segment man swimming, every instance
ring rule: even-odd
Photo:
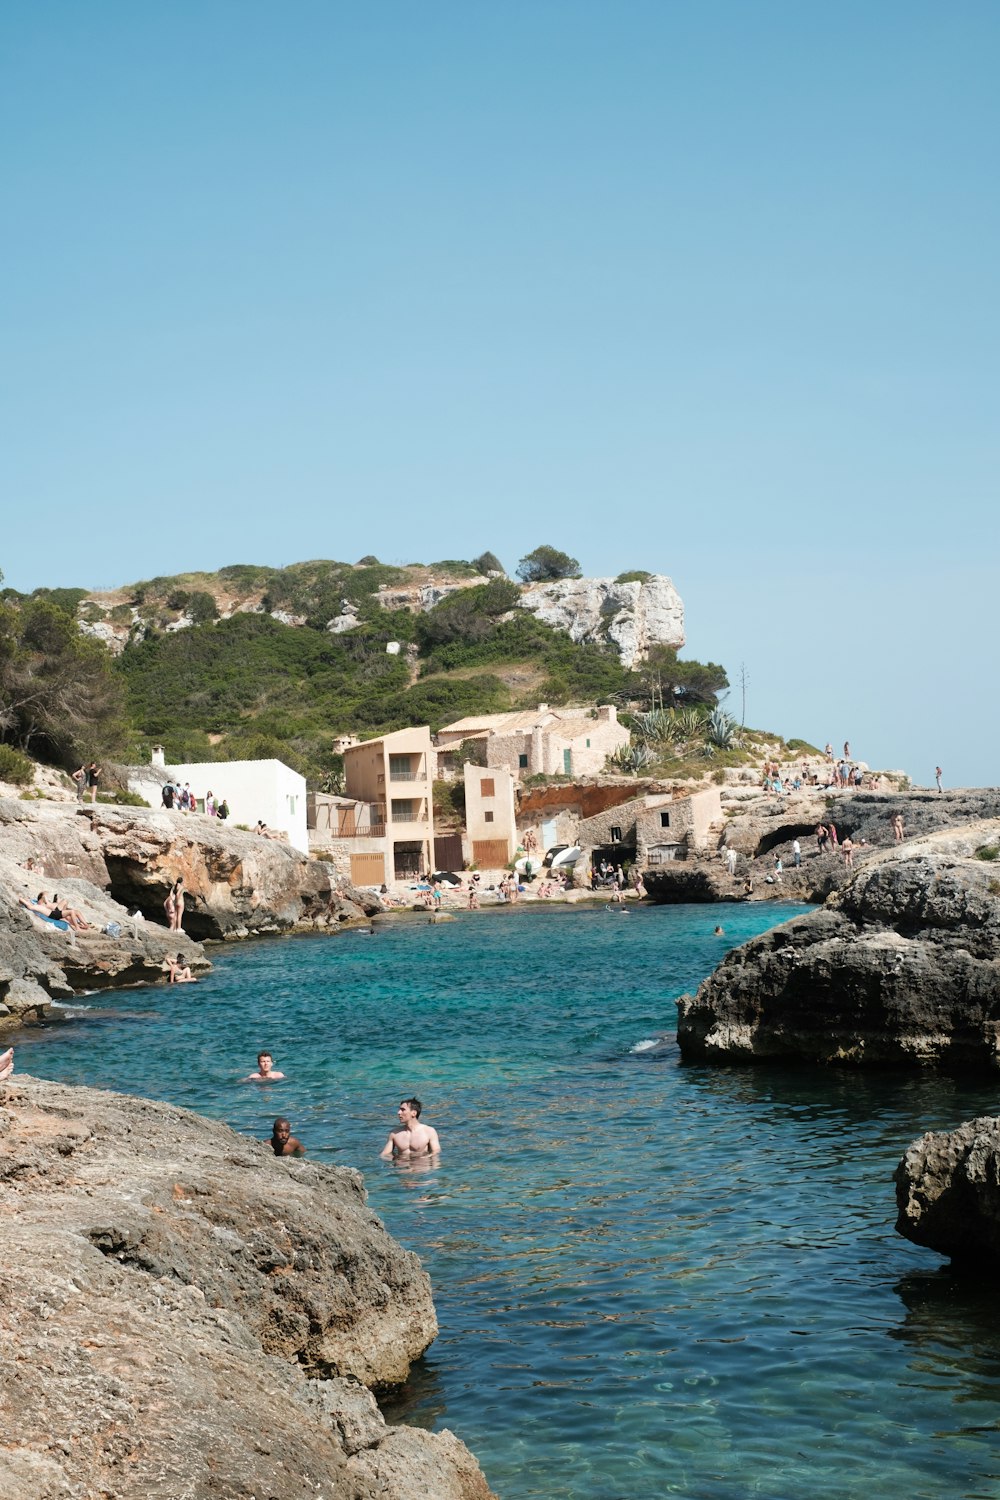
[[[390,1133],[385,1146],[380,1154],[381,1158],[438,1154],[441,1149],[436,1129],[420,1123],[421,1102],[415,1097],[402,1100],[398,1110],[400,1129]]]
[[[279,1117],[274,1121],[272,1135],[270,1143],[274,1154],[279,1157],[292,1156],[300,1157],[305,1155],[305,1149],[300,1141],[291,1136],[291,1129],[290,1122],[286,1119]]]
[[[264,1051],[257,1055],[258,1070],[245,1077],[242,1081],[264,1081],[281,1080],[286,1077],[282,1072],[274,1070],[272,1055]]]

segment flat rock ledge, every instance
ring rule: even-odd
[[[786,923],[729,954],[696,994],[678,1000],[678,1041],[684,1058],[728,1063],[774,1058],[856,1066],[930,1067],[997,1071],[1000,1066],[1000,883],[997,866],[975,852],[1000,846],[1000,820],[990,819],[929,835],[876,855],[819,910]]]
[[[265,1145],[172,1106],[17,1076],[0,1088],[0,1197],[5,1255],[0,1290],[0,1346],[5,1397],[0,1416],[4,1500],[150,1500],[318,1500],[414,1500],[490,1500],[491,1492],[473,1456],[454,1435],[385,1425],[371,1391],[400,1382],[438,1331],[428,1281],[416,1257],[395,1243],[366,1203],[361,1174],[304,1160],[278,1160]]]
[[[960,1264],[995,1270],[1000,1252],[1000,1117],[979,1117],[964,1123],[954,1131],[928,1133],[912,1144],[902,1158],[895,1176],[898,1213],[896,1231],[920,1246],[930,1247]]]

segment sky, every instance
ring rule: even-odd
[[[541,542],[569,551],[589,577],[642,568],[671,576],[686,606],[687,654],[745,675],[747,724],[836,746],[928,785],[939,762],[947,785],[997,785],[1000,712],[992,681],[998,576],[1000,161],[1000,7],[992,2],[811,5],[773,0],[506,0],[502,3],[174,0],[169,4],[12,0],[0,9],[0,121],[4,274],[0,280],[0,568],[9,587],[109,587],[173,572],[321,558],[421,563],[494,551],[509,568]]]

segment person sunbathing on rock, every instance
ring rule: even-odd
[[[305,1149],[301,1142],[292,1136],[290,1122],[286,1119],[279,1117],[274,1122],[270,1145],[276,1156],[305,1156]]]
[[[169,983],[187,983],[198,982],[196,977],[192,972],[189,966],[185,963],[183,954],[178,953],[175,959],[166,959],[169,975]]]
[[[10,1077],[14,1070],[14,1050],[12,1046],[4,1052],[0,1054],[0,1081],[3,1081]]]

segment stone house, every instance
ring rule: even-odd
[[[580,820],[576,826],[574,842],[598,859],[605,858],[614,864],[624,859],[636,862],[643,868],[654,867],[669,861],[714,852],[724,825],[720,788],[714,787],[692,792],[677,788],[671,792],[650,793]]]
[[[443,727],[435,738],[442,764],[446,759],[447,751],[467,740],[484,740],[487,767],[507,769],[517,779],[536,774],[579,776],[597,775],[604,769],[607,756],[630,741],[629,731],[618,723],[616,708],[611,704],[595,708],[563,708],[552,710],[545,702],[534,709],[499,714],[470,716]]]

